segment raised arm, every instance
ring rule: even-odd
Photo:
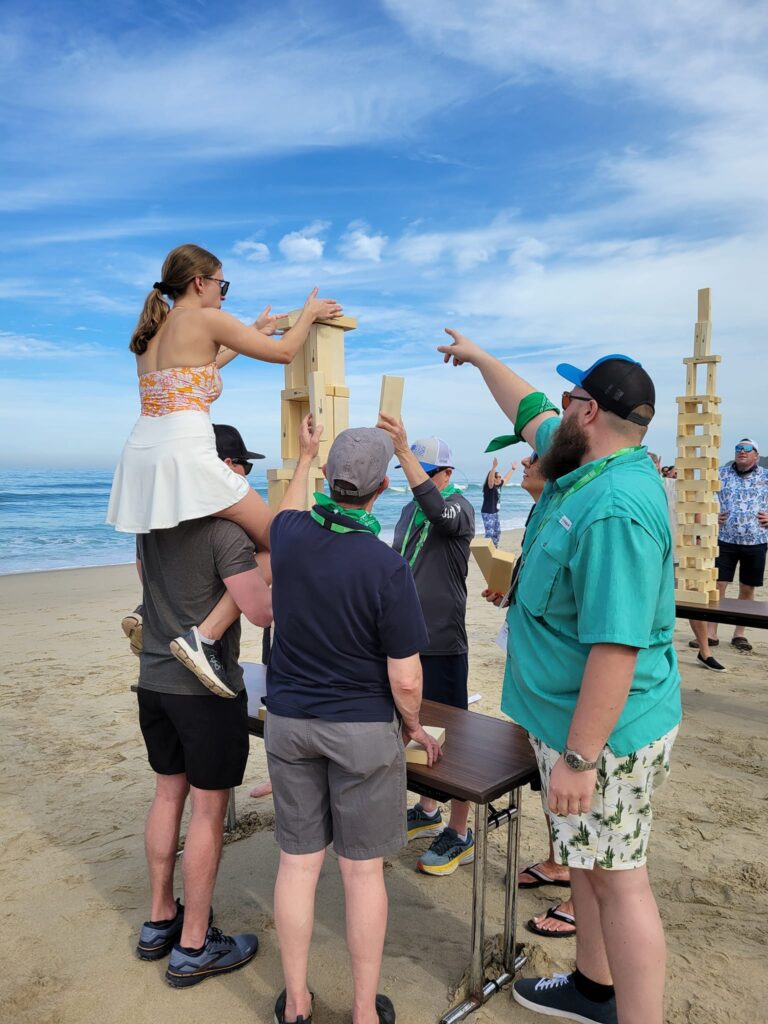
[[[504,476],[503,481],[504,485],[506,485],[514,473],[518,466],[518,462],[513,462],[507,474]]]
[[[311,416],[307,414],[302,421],[300,429],[299,440],[300,453],[296,468],[279,508],[278,512],[289,510],[303,511],[305,508],[308,478],[311,466],[318,453],[320,440],[323,429],[322,425],[315,428],[311,424]]]
[[[316,287],[306,301],[301,314],[295,325],[283,334],[279,340],[274,340],[255,326],[248,326],[229,314],[217,309],[207,309],[201,310],[209,324],[213,341],[237,354],[241,354],[267,362],[282,364],[290,363],[306,340],[311,326],[316,320],[330,319],[342,315],[342,308],[335,299],[318,299]],[[233,355],[225,360],[230,361]]]
[[[495,477],[498,465],[498,459],[494,457],[491,468],[488,473],[486,480],[487,487],[491,489],[494,485]]]
[[[456,367],[468,362],[479,369],[487,386],[499,406],[512,423],[516,423],[520,403],[527,396],[534,393],[536,389],[507,366],[466,337],[453,329],[445,328],[446,333],[454,340],[449,344],[438,346],[438,351],[443,353],[446,364],[452,360]],[[540,424],[546,419],[557,414],[550,410],[535,416],[526,423],[522,430],[522,435],[528,444],[535,448],[536,433]]]
[[[262,334],[270,337],[274,335],[277,328],[276,323],[280,315],[271,315],[271,305],[267,305],[257,318],[252,327]],[[221,345],[215,360],[217,367],[220,369],[237,357],[240,353]]]

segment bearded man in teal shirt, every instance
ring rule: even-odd
[[[447,362],[475,364],[497,402],[515,426],[515,434],[492,442],[494,449],[522,438],[538,451],[547,484],[531,518],[512,587],[508,614],[509,637],[501,708],[528,730],[542,776],[542,795],[559,861],[569,866],[578,928],[576,969],[572,974],[515,982],[514,999],[535,1012],[601,1024],[662,1024],[666,942],[645,866],[651,819],[651,795],[668,776],[670,753],[681,717],[679,676],[672,638],[675,621],[673,551],[664,487],[641,443],[654,413],[655,393],[652,380],[640,364],[624,355],[605,356],[584,371],[563,363],[557,370],[573,387],[562,395],[563,417],[558,418],[556,407],[509,368],[465,337],[449,329],[453,342],[440,348]]]

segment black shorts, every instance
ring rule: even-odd
[[[205,790],[225,790],[242,784],[249,751],[249,739],[247,719],[247,696],[244,690],[234,699],[222,698],[212,695],[195,695],[161,693],[140,686],[138,690],[139,720],[151,767],[159,775],[185,774],[191,786]]]
[[[767,544],[745,545],[720,541],[719,552],[716,562],[718,573],[718,582],[733,582],[737,563],[739,566],[739,581],[743,586],[758,587],[763,586],[766,560],[766,554]]]
[[[423,698],[440,703],[464,709],[468,708],[468,653],[452,655],[420,655],[423,674]]]

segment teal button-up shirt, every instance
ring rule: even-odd
[[[562,752],[580,690],[586,660],[593,644],[620,644],[638,649],[635,673],[627,701],[607,744],[618,757],[628,754],[668,733],[681,719],[680,680],[672,638],[675,621],[673,550],[666,497],[662,482],[644,447],[626,450],[599,467],[603,459],[583,465],[545,488],[526,531],[516,595],[506,614],[509,632],[501,709],[535,736]],[[537,431],[536,448],[543,455],[560,420],[554,416],[544,421]]]

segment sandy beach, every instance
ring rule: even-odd
[[[214,903],[216,923],[226,931],[256,930],[262,943],[256,960],[243,970],[179,993],[162,982],[165,963],[143,963],[133,956],[138,930],[149,909],[141,831],[153,789],[130,688],[138,667],[119,628],[121,615],[136,604],[140,589],[131,565],[0,577],[4,644],[11,665],[2,680],[2,887],[4,968],[0,982],[0,1004],[8,1024],[154,1024],[162,1020],[238,1024],[269,1020],[282,980],[270,904],[277,859],[271,800],[251,801],[247,787],[266,775],[262,741],[253,738],[246,783],[237,793],[239,836],[225,846]],[[657,798],[649,864],[669,943],[667,1003],[669,1024],[741,1024],[768,1019],[768,997],[763,983],[768,932],[768,863],[765,839],[768,749],[768,633],[751,632],[754,652],[742,655],[728,645],[732,629],[722,626],[718,656],[729,673],[713,674],[697,667],[686,622],[675,634],[683,683],[685,720],[674,752],[672,778]],[[390,919],[381,988],[394,999],[402,1024],[436,1021],[468,965],[471,867],[444,879],[426,878],[414,870],[425,841],[413,844],[385,869],[390,897]],[[331,853],[320,884],[311,967],[318,1024],[348,1022],[350,991],[339,874]],[[474,563],[469,578],[470,691],[483,695],[475,710],[498,717],[504,655],[493,642],[503,615],[480,599],[481,579]],[[526,973],[570,968],[574,940],[538,939],[522,930],[523,920],[555,903],[562,889],[542,889],[522,894],[520,926],[531,955]],[[525,864],[545,856],[545,834],[538,795],[525,794],[521,851]],[[504,833],[490,835],[489,904],[492,933],[500,928]],[[479,1023],[540,1019],[517,1006],[508,989],[471,1018]],[[246,624],[242,660],[260,661],[260,631]]]

